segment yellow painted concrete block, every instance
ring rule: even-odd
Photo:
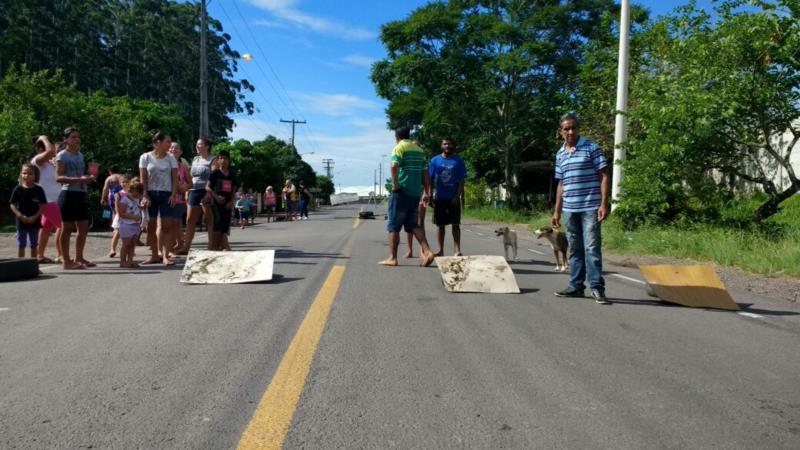
[[[712,267],[707,265],[680,266],[676,265],[640,265],[639,269],[650,287],[652,294],[665,301],[691,307],[713,308],[738,311],[739,307],[730,295]]]

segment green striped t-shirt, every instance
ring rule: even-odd
[[[399,142],[394,148],[392,152],[391,161],[391,165],[399,165],[398,182],[404,193],[409,196],[416,197],[420,197],[422,193],[422,183],[423,171],[426,170],[426,164],[424,151],[410,140],[406,139]]]

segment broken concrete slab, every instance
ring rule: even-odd
[[[187,256],[186,262],[180,279],[181,283],[196,284],[226,284],[260,282],[272,280],[275,254],[275,250],[241,251],[221,251],[191,250]]]
[[[443,284],[449,292],[494,293],[520,293],[515,277],[511,268],[504,257],[496,255],[471,255],[473,256],[450,257],[436,257],[435,261],[441,273]]]
[[[738,311],[739,307],[732,298],[719,278],[713,267],[706,265],[692,265],[688,266],[670,265],[640,265],[639,268],[648,285],[648,294],[668,302],[690,307],[699,307]]]

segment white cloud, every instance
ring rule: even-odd
[[[382,129],[386,128],[387,122],[386,118],[382,117],[376,117],[374,118],[355,118],[349,121],[349,124],[356,127],[361,128]]]
[[[352,54],[344,57],[342,61],[348,64],[362,67],[371,68],[372,64],[378,59],[358,54]]]
[[[289,25],[283,22],[273,21],[274,20],[259,19],[252,23],[257,26],[267,27],[268,28],[285,29],[289,28]]]
[[[308,111],[335,117],[349,116],[361,110],[371,110],[379,108],[380,105],[372,101],[348,94],[294,93],[293,98],[302,104],[300,110]]]
[[[237,118],[234,123],[234,127],[230,136],[232,140],[244,139],[253,142],[261,140],[270,135],[289,141],[289,133],[285,128],[274,123],[252,118]]]
[[[377,34],[372,30],[361,28],[338,22],[322,17],[317,17],[303,12],[297,8],[298,0],[249,0],[252,4],[271,13],[275,17],[280,19],[299,28],[313,31],[321,34],[334,35],[347,40],[366,40],[376,38]]]
[[[336,136],[319,133],[312,135],[313,140],[317,143],[319,150],[312,156],[321,158],[329,158],[334,160],[334,181],[338,190],[339,186],[370,186],[378,175],[379,167],[383,161],[383,178],[388,177],[388,162],[391,151],[395,144],[394,133],[386,128],[385,125],[368,130],[356,131],[355,133],[343,136]],[[313,164],[310,159],[306,159],[319,174],[324,173],[320,164]]]
[[[365,127],[354,129],[349,134],[341,135],[320,132],[310,133],[304,129],[299,129],[297,135],[297,145],[303,159],[319,174],[325,173],[322,163],[322,159],[333,159],[334,163],[333,172],[336,188],[348,192],[358,192],[365,195],[372,189],[372,184],[378,176],[379,167],[383,162],[383,178],[389,177],[389,156],[395,144],[394,133],[386,128],[385,118],[375,117],[358,119]],[[252,142],[263,139],[267,135],[273,135],[288,142],[291,134],[289,126],[252,118],[237,118],[231,136],[233,140],[246,139]],[[369,123],[374,126],[366,127]]]

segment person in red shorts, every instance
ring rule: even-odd
[[[42,135],[35,139],[37,153],[30,162],[39,169],[39,185],[44,190],[47,202],[41,215],[41,227],[39,231],[37,251],[36,257],[40,264],[50,264],[61,261],[61,250],[59,244],[60,233],[54,238],[57,257],[55,261],[45,256],[46,250],[50,236],[54,230],[59,232],[61,227],[61,216],[57,201],[61,191],[61,185],[56,182],[55,161],[57,146],[50,142],[47,136]]]

